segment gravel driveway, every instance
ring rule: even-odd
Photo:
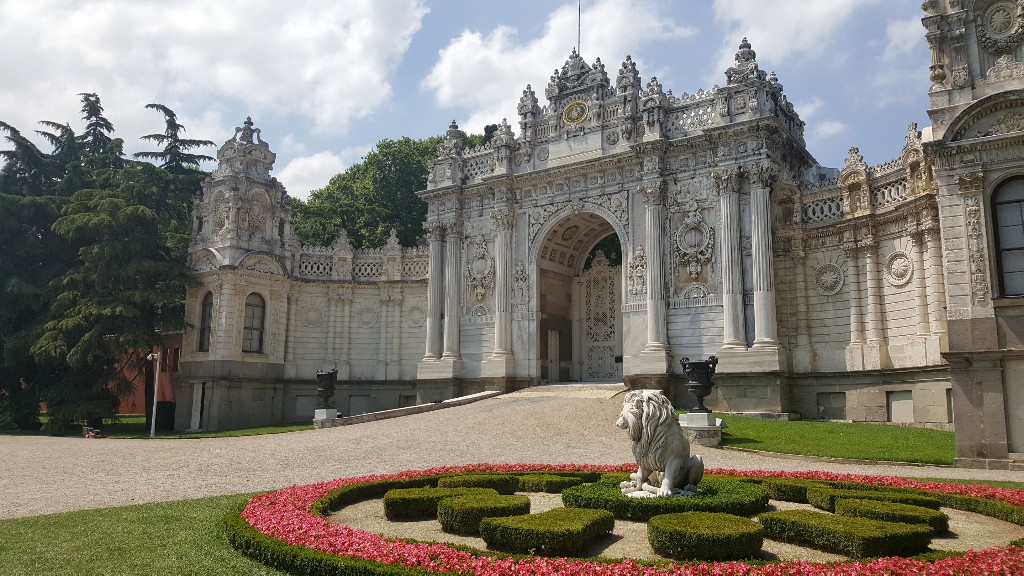
[[[633,461],[630,443],[624,432],[613,425],[622,406],[621,385],[572,385],[533,388],[461,406],[411,416],[328,429],[235,438],[146,440],[59,438],[40,436],[0,436],[0,519],[84,509],[258,491],[349,476],[483,462],[514,463],[621,463]],[[835,472],[1020,481],[1020,472],[837,463],[699,447],[709,468],[799,470],[827,470]]]

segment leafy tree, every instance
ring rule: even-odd
[[[407,246],[415,245],[422,235],[422,224],[426,216],[426,204],[414,194],[426,188],[427,170],[426,163],[436,157],[436,149],[441,140],[437,137],[419,140],[406,137],[398,140],[382,140],[363,160],[332,178],[325,188],[314,191],[307,202],[296,202],[294,206],[296,231],[303,243],[323,245],[330,244],[341,229],[346,229],[355,247],[379,247],[385,244],[392,229],[396,230],[400,243]]]

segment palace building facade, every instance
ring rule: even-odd
[[[186,295],[187,326],[176,393],[178,429],[213,429],[309,420],[317,403],[315,372],[339,369],[338,410],[347,415],[432,402],[483,390],[507,390],[553,382],[622,382],[631,387],[661,387],[683,407],[689,400],[679,377],[681,359],[719,358],[712,409],[779,417],[908,423],[956,430],[959,465],[1024,468],[1024,97],[1024,5],[1011,0],[929,0],[923,21],[932,51],[929,127],[909,125],[900,157],[870,167],[854,147],[841,170],[819,167],[804,145],[804,125],[776,76],[761,69],[745,38],[720,87],[675,96],[652,77],[644,81],[630,58],[611,70],[574,52],[550,77],[541,99],[529,84],[521,94],[514,126],[503,120],[490,142],[473,149],[453,121],[419,195],[428,205],[423,246],[402,248],[394,237],[383,249],[353,250],[343,230],[331,247],[301,246],[294,232],[288,194],[270,174],[275,155],[249,120],[218,150],[218,164],[193,208],[196,218],[189,263],[196,281]]]

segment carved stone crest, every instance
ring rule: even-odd
[[[677,266],[684,266],[690,278],[695,280],[699,277],[704,264],[711,262],[714,248],[714,231],[704,221],[699,209],[694,209],[686,218],[683,223],[675,233],[673,239]]]
[[[466,260],[466,269],[469,285],[477,303],[482,302],[486,295],[486,291],[493,287],[494,260],[488,252],[486,240],[482,235],[470,242],[472,247],[469,256]]]
[[[628,300],[631,302],[638,302],[646,299],[647,291],[647,258],[643,246],[637,246],[634,251],[628,265],[627,280],[627,288]]]

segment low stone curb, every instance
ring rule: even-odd
[[[486,391],[438,402],[363,414],[354,416],[320,419],[313,419],[314,428],[321,429],[382,420],[423,413],[446,408],[461,406],[503,394],[501,391]]]
[[[825,462],[847,464],[855,464],[887,466],[926,467],[949,468],[954,468],[953,465],[907,462],[851,459],[832,457],[824,457],[820,456],[779,453],[727,446],[718,446],[719,449],[755,454],[784,459],[798,460],[814,462]]]

